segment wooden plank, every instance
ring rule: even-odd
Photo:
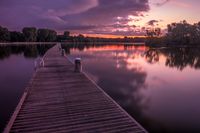
[[[143,133],[147,133],[147,131],[138,123],[125,111],[94,82],[84,73],[75,73],[73,64],[65,57],[61,57],[61,52],[59,49],[60,43],[49,50],[47,52],[44,57],[44,67],[38,69],[31,81],[13,115],[3,133],[14,132],[21,132],[19,133],[28,132],[79,132],[120,132]]]

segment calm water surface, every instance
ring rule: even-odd
[[[200,85],[199,81],[200,77],[200,48],[151,48],[143,46],[111,45],[100,45],[96,46],[90,45],[65,45],[64,47],[70,58],[72,60],[77,57],[82,57],[83,68],[96,83],[115,100],[132,116],[151,133],[200,133]],[[1,131],[16,106],[24,90],[34,71],[34,61],[37,57],[42,56],[49,47],[30,46],[30,47],[25,46],[13,47],[0,47],[0,107],[0,125]]]
[[[22,45],[18,46],[0,46],[0,132],[1,132],[9,119],[18,103],[20,98],[24,91],[24,90],[33,74],[34,70],[34,61],[35,61],[37,57],[39,57],[43,55],[47,49],[51,47],[50,45],[30,45],[28,46]]]
[[[73,46],[77,48],[69,47],[64,48],[68,51],[71,61],[76,57],[82,57],[83,68],[92,78],[100,86],[115,100],[131,115],[149,131],[152,133],[156,132],[161,133],[199,133],[200,131],[200,76],[200,48],[151,48],[143,46],[132,46],[116,45],[92,47],[83,47],[75,45]]]

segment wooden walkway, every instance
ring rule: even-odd
[[[59,44],[48,50],[44,58],[45,66],[37,70],[24,93],[4,132],[15,132],[22,133],[31,132],[48,133],[52,132],[65,133],[103,133],[113,133],[120,132],[124,133],[128,132],[135,133],[145,133],[147,132],[114,101],[100,88],[83,73],[74,73],[74,66],[66,57],[62,57],[59,48]]]

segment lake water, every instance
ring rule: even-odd
[[[30,45],[28,46],[22,45],[18,46],[0,46],[0,132],[2,131],[12,114],[18,103],[20,98],[23,93],[25,88],[28,84],[28,83],[31,78],[34,71],[34,63],[36,59],[37,58],[43,55],[51,46],[52,45]]]
[[[71,47],[64,48],[71,54],[69,56],[72,60],[77,57],[82,58],[83,68],[96,83],[115,100],[132,116],[147,129],[151,133],[200,133],[200,63],[200,48],[179,48],[151,48],[143,46],[113,45],[105,46],[107,45],[97,46],[86,46],[74,45]]]
[[[107,93],[117,102],[146,129],[151,133],[200,133],[200,85],[199,81],[200,77],[200,48],[176,47],[178,48],[151,48],[143,46],[119,45],[79,45],[63,45],[69,57],[72,61],[77,57],[81,57],[84,71]],[[43,55],[47,48],[41,47],[31,48],[17,47],[13,48],[1,47],[0,50],[0,106],[2,107],[0,111],[0,123],[5,123],[14,109],[24,89],[31,77],[34,70],[34,61],[38,56]],[[2,129],[4,124],[0,124]]]

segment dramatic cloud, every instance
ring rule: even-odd
[[[151,20],[146,23],[150,26],[154,26],[158,24],[159,21],[160,23],[160,20]]]
[[[128,17],[131,16],[142,16],[143,13],[149,11],[149,5],[148,0],[75,0],[15,0],[0,0],[0,24],[9,28],[13,30],[19,30],[25,26],[32,26],[50,28],[58,30],[56,31],[69,30],[76,31],[82,33],[95,33],[95,30],[106,34],[107,33],[126,32],[130,33],[130,31],[134,33],[136,26],[127,24],[131,21],[133,22],[138,20],[134,20]]]

